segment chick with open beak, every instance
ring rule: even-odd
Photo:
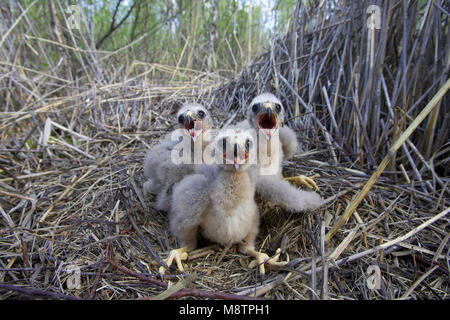
[[[177,116],[178,123],[184,128],[191,138],[195,142],[199,135],[201,135],[204,130],[209,130],[212,126],[212,119],[209,113],[202,105],[194,103],[190,103],[185,105],[178,111]]]
[[[235,130],[238,135],[235,135],[230,141],[230,136],[224,136],[221,141],[222,145],[222,159],[224,164],[232,164],[237,172],[242,168],[243,165],[247,165],[252,164],[251,155],[256,156],[252,154],[251,149],[254,145],[254,138],[250,135],[246,136],[245,141],[241,138],[245,136],[241,129],[230,129]]]
[[[251,120],[253,128],[259,128],[265,135],[269,141],[276,131],[281,127],[283,122],[284,112],[281,102],[274,96],[270,94],[263,94],[256,97],[251,103],[248,110],[249,113],[247,118]]]
[[[247,119],[237,124],[237,128],[252,129],[258,131],[258,159],[257,164],[251,172],[255,183],[256,193],[262,200],[274,203],[289,211],[297,212],[311,209],[315,209],[321,205],[322,199],[318,193],[300,190],[289,184],[303,185],[309,188],[319,189],[313,180],[318,176],[307,177],[303,175],[288,178],[289,182],[282,175],[282,161],[297,152],[297,138],[295,132],[287,126],[282,126],[284,119],[284,108],[280,100],[271,93],[262,93],[254,98],[249,105],[247,111]]]
[[[177,148],[180,141],[174,141],[172,135],[175,131],[169,133],[155,145],[148,150],[144,163],[144,173],[146,180],[144,184],[144,191],[156,195],[156,199],[155,208],[163,211],[168,211],[170,207],[170,199],[173,186],[180,181],[185,176],[194,173],[196,165],[183,163],[179,164],[172,162],[172,151]],[[181,107],[176,116],[177,122],[182,130],[182,134],[186,136],[186,141],[189,142],[189,159],[195,155],[196,151],[201,150],[201,156],[205,148],[210,142],[211,137],[207,133],[213,126],[213,120],[206,108],[197,103],[188,103]]]
[[[272,257],[255,249],[255,243],[259,228],[259,211],[254,199],[255,185],[249,173],[253,151],[255,138],[252,132],[238,128],[222,130],[215,138],[213,145],[218,165],[210,166],[215,170],[214,174],[205,166],[199,166],[195,174],[189,175],[174,186],[169,221],[171,233],[177,237],[180,247],[170,251],[165,263],[169,266],[175,262],[179,271],[184,272],[182,261],[187,259],[189,253],[197,247],[197,236],[200,232],[205,238],[224,246],[238,244],[240,252],[254,257],[256,261],[252,266],[259,266],[260,276],[264,278],[265,266],[284,266],[288,261],[279,261],[280,250]],[[166,268],[160,267],[159,271],[161,278],[165,274]]]

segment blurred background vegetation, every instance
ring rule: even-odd
[[[59,1],[3,0],[0,9],[0,67],[4,75],[0,80],[0,99],[4,113],[5,128],[16,124],[16,117],[30,110],[45,112],[54,108],[54,99],[63,99],[72,108],[106,105],[99,112],[111,111],[113,125],[139,124],[138,129],[147,125],[160,126],[161,120],[150,115],[147,109],[162,105],[173,112],[181,101],[200,100],[210,107],[239,112],[258,92],[269,91],[276,93],[286,105],[289,123],[314,145],[318,144],[317,133],[329,132],[319,144],[332,145],[346,156],[357,158],[361,169],[368,164],[373,168],[378,157],[386,152],[390,144],[445,82],[450,67],[448,21],[448,2],[423,0],[408,1],[292,0],[212,0],[201,1],[171,0],[146,1],[142,0],[65,0]],[[416,135],[418,149],[428,158],[437,150],[437,157],[448,152],[448,105],[444,103],[442,109],[439,105]],[[381,25],[371,31],[367,26],[369,10],[374,4],[379,10]],[[129,108],[136,111],[132,116],[128,116]],[[70,116],[71,127],[76,117]]]
[[[80,30],[73,29],[73,34],[69,34],[64,26],[60,27],[64,43],[76,42],[80,49],[89,49],[93,41],[97,50],[113,51],[125,47],[128,58],[150,63],[154,62],[199,70],[217,70],[238,72],[244,64],[267,49],[272,34],[285,32],[290,22],[296,0],[208,0],[204,1],[166,0],[149,1],[143,0],[116,0],[112,1],[98,0],[84,0],[82,1],[54,1],[54,13],[57,19],[63,22],[69,20],[73,6],[82,7],[81,11],[75,9],[75,16],[81,17]],[[54,39],[53,31],[48,27],[53,19],[51,5],[46,1],[41,1],[31,6],[33,0],[20,1],[6,1],[2,7],[3,15],[11,21],[22,13],[24,9],[30,6],[27,17],[33,20],[33,31],[25,24],[21,25],[23,34],[32,33],[42,38]],[[53,52],[47,51],[50,57],[58,56],[58,52],[55,47]],[[87,39],[83,46],[83,36],[92,35],[93,39]]]

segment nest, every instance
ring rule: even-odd
[[[219,75],[154,64],[138,63],[125,70],[106,70],[107,61],[114,65],[115,57],[87,54],[82,58],[91,74],[64,63],[48,74],[35,77],[29,66],[12,63],[2,63],[4,76],[0,81],[7,92],[2,93],[3,111],[0,120],[0,295],[1,299],[35,298],[58,299],[348,299],[446,299],[449,288],[449,240],[448,155],[448,95],[439,94],[448,82],[448,66],[436,67],[437,62],[416,47],[439,46],[429,52],[445,57],[445,46],[433,41],[435,37],[449,40],[439,26],[448,24],[444,3],[430,2],[423,7],[416,3],[404,9],[423,13],[402,21],[402,5],[384,4],[382,16],[390,21],[374,33],[365,27],[365,1],[349,6],[329,8],[297,6],[288,35],[274,39],[269,50],[250,64],[233,80]],[[257,269],[249,269],[250,258],[237,252],[235,247],[223,248],[204,240],[185,262],[185,276],[169,271],[162,282],[158,277],[159,262],[178,244],[168,230],[167,213],[153,209],[153,198],[143,194],[143,162],[146,150],[177,125],[172,116],[183,102],[194,101],[208,105],[219,127],[243,119],[245,107],[255,94],[268,90],[276,93],[287,107],[288,125],[297,131],[303,150],[284,163],[284,176],[320,174],[316,181],[326,202],[319,210],[302,214],[285,212],[272,204],[258,201],[262,219],[256,247],[270,254],[282,247],[282,259],[290,259],[289,265],[268,271],[264,281],[259,281]],[[437,97],[428,122],[422,122],[414,133],[408,136],[395,156],[389,153],[395,142],[433,98]],[[22,38],[13,32],[5,39],[2,54],[8,57],[19,41],[38,41],[44,55],[46,46],[56,46],[70,55],[76,54],[67,46]],[[400,37],[403,23],[412,27],[405,40],[409,61],[403,60],[389,34]],[[68,69],[82,72],[78,82],[70,82],[62,76]],[[380,174],[372,176],[387,154],[391,163]],[[384,45],[376,50],[367,45],[373,40]],[[307,18],[315,25],[299,23]],[[83,75],[91,80],[83,84]]]

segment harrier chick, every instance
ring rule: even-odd
[[[215,169],[213,175],[209,169],[203,172],[200,167],[198,173],[185,177],[174,189],[169,217],[171,231],[178,239],[182,247],[171,251],[166,262],[169,267],[174,259],[179,270],[183,272],[182,260],[187,259],[187,253],[196,248],[198,232],[206,238],[225,246],[239,243],[240,252],[253,256],[260,267],[260,275],[264,276],[264,264],[273,265],[284,265],[286,262],[278,262],[280,249],[271,260],[268,255],[256,251],[254,245],[259,226],[259,215],[257,206],[254,200],[255,185],[249,175],[248,170],[251,165],[251,151],[255,146],[253,138],[246,130],[224,130],[214,140],[215,157],[223,163],[211,167]],[[161,266],[160,271],[161,276],[165,273],[165,268]]]
[[[295,177],[283,179],[281,172],[283,159],[292,155],[297,149],[297,140],[294,132],[286,126],[282,126],[284,118],[284,109],[279,99],[270,93],[263,93],[254,98],[250,104],[247,111],[247,120],[241,122],[237,126],[243,128],[256,130],[258,134],[258,165],[251,171],[256,184],[256,193],[264,200],[270,201],[279,205],[287,210],[294,211],[298,211],[310,209],[314,209],[320,206],[322,199],[317,193],[307,191],[299,190],[291,185],[285,180],[289,179],[296,183],[303,184],[311,188],[311,185],[318,189],[313,179],[302,175]]]
[[[176,164],[171,159],[172,152],[179,141],[172,141],[172,132],[164,137],[159,143],[148,151],[144,163],[144,174],[147,180],[144,184],[144,191],[157,195],[155,207],[159,210],[168,211],[170,206],[170,196],[173,185],[181,180],[184,176],[194,173],[196,167],[189,163]],[[188,103],[181,107],[177,114],[177,120],[184,136],[189,138],[191,150],[190,156],[192,156],[197,144],[201,144],[201,151],[208,143],[208,139],[206,132],[213,127],[213,120],[208,111],[202,105],[195,103]]]

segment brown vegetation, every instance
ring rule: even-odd
[[[217,73],[152,63],[127,61],[126,47],[113,52],[96,50],[94,39],[65,29],[65,38],[59,35],[62,23],[52,23],[51,37],[43,37],[36,33],[25,8],[0,35],[0,103],[0,294],[2,298],[116,299],[197,297],[226,299],[251,296],[272,299],[446,299],[449,291],[449,172],[450,146],[448,137],[450,41],[448,29],[450,7],[447,1],[378,1],[381,17],[380,29],[367,28],[369,1],[356,1],[340,6],[296,6],[287,35],[275,37],[268,51],[255,59],[232,80]],[[175,246],[175,240],[168,232],[166,213],[154,211],[151,197],[144,198],[142,165],[146,150],[175,125],[173,115],[179,105],[187,101],[201,102],[208,106],[219,125],[243,119],[245,106],[256,94],[267,90],[276,93],[286,106],[289,126],[296,129],[304,150],[286,163],[284,176],[321,174],[317,182],[326,201],[320,210],[306,214],[288,214],[267,203],[259,203],[263,219],[257,245],[269,253],[280,245],[292,261],[288,266],[268,272],[264,283],[257,282],[257,269],[247,269],[250,259],[229,248],[206,247],[192,254],[186,265],[187,277],[169,276],[162,282],[156,278],[159,259]],[[368,289],[366,271],[371,264],[381,269],[381,287],[377,290]],[[60,52],[57,64],[48,54],[50,47]],[[40,66],[30,63],[40,57]]]

